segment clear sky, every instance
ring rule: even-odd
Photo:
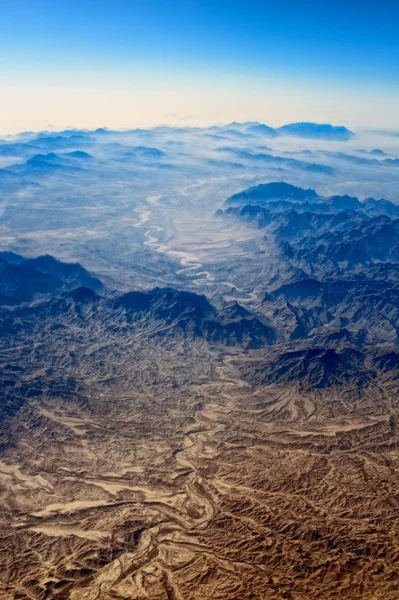
[[[161,123],[199,125],[236,120],[257,120],[273,125],[302,120],[359,126],[399,128],[399,0],[62,0],[0,0],[0,133],[72,126],[92,128],[99,126],[120,127],[147,126]]]

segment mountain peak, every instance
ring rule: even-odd
[[[227,199],[226,204],[230,206],[249,204],[257,204],[261,205],[266,202],[277,199],[304,200],[317,198],[318,196],[315,190],[311,189],[306,189],[284,182],[271,182],[264,184],[260,184],[242,191],[234,195]]]
[[[280,134],[304,138],[325,139],[341,141],[347,141],[355,137],[354,133],[343,126],[334,126],[330,124],[320,124],[312,122],[300,122],[296,123],[288,124],[281,127],[277,130]]]
[[[76,303],[83,303],[91,301],[98,301],[101,297],[95,291],[85,286],[81,286],[71,291],[64,294],[64,297],[73,299]]]

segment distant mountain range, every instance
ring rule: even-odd
[[[355,134],[344,126],[334,126],[330,124],[319,124],[311,122],[304,122],[288,124],[278,128],[273,128],[257,122],[253,123],[233,123],[223,126],[210,128],[214,131],[219,131],[220,133],[237,132],[244,134],[272,138],[282,137],[286,136],[313,139],[340,141],[348,141],[354,138]]]
[[[330,124],[322,124],[311,122],[302,122],[287,124],[281,127],[274,128],[256,121],[242,123],[234,122],[224,125],[217,125],[202,129],[206,135],[226,135],[238,139],[244,139],[250,137],[262,137],[275,138],[289,136],[310,139],[319,139],[341,141],[347,141],[355,137],[355,133],[343,126],[337,126]],[[180,134],[191,131],[201,131],[201,128],[191,127],[159,126],[152,129],[113,130],[105,128],[99,128],[95,130],[88,130],[72,129],[55,132],[46,131],[36,134],[27,132],[16,137],[11,141],[0,142],[0,154],[8,148],[16,149],[18,143],[22,146],[29,144],[36,147],[42,147],[56,149],[61,149],[82,144],[89,144],[96,140],[116,136],[127,136],[133,133],[143,134],[154,132],[158,134],[175,132]]]

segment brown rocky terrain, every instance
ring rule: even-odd
[[[92,316],[79,321],[80,303],[53,315],[36,328],[34,345],[23,344],[24,330],[3,342],[2,362],[13,373],[24,356],[26,401],[8,421],[0,462],[1,506],[0,597],[6,599],[108,600],[117,599],[183,600],[284,598],[301,599],[354,599],[397,598],[399,582],[398,403],[397,384],[390,372],[359,387],[333,380],[324,388],[288,380],[270,383],[257,380],[258,364],[271,364],[268,348],[243,352],[239,347],[215,345],[195,336],[173,332],[159,337],[160,322],[151,316],[120,327]],[[43,376],[46,382],[36,395],[33,388]]]

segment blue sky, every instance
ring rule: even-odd
[[[0,131],[67,125],[89,126],[99,124],[114,126],[145,125],[178,120],[200,124],[237,119],[262,120],[275,125],[292,120],[325,120],[357,124],[399,127],[399,116],[396,107],[399,91],[399,2],[395,0],[301,0],[262,1],[146,0],[0,0],[0,75],[2,83]]]

